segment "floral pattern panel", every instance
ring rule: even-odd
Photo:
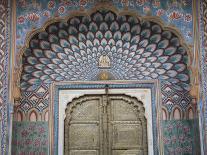
[[[16,131],[14,132],[13,132],[12,151],[12,155],[37,155],[35,154],[42,155],[47,155],[48,153],[48,123],[46,122],[13,122],[13,131]]]
[[[34,91],[41,83],[49,84],[55,81],[93,81],[103,70],[98,64],[98,60],[103,56],[107,56],[111,61],[111,67],[104,70],[113,75],[116,80],[144,80],[159,79],[167,82],[168,85],[171,85],[180,91],[189,91],[190,87],[189,83],[190,81],[189,73],[187,68],[188,60],[187,49],[182,44],[178,36],[154,22],[146,20],[141,20],[137,17],[125,15],[117,15],[113,12],[105,8],[90,15],[90,17],[82,16],[73,17],[66,22],[57,22],[50,25],[44,31],[39,33],[32,37],[29,48],[25,49],[22,61],[23,65],[23,70],[20,83],[21,90]]]
[[[56,17],[65,17],[69,15],[72,11],[79,10],[88,10],[95,7],[102,0],[16,0],[16,11],[17,17],[16,19],[17,23],[16,28],[17,32],[16,39],[16,43],[17,47],[16,52],[18,53],[20,47],[24,46],[25,42],[26,34],[33,30],[33,29],[42,27],[47,20]],[[131,10],[142,16],[150,15],[160,17],[165,23],[167,25],[175,26],[182,33],[184,38],[187,43],[192,44],[193,42],[193,37],[192,30],[193,32],[192,0],[108,0],[108,3],[115,8],[120,11],[126,8],[126,7]]]
[[[188,56],[188,50],[181,42],[178,36],[169,30],[164,29],[162,26],[155,22],[144,20],[135,16],[127,15],[122,14],[118,15],[107,9],[102,9],[93,13],[89,16],[79,16],[73,17],[64,22],[61,21],[48,25],[44,31],[38,33],[32,37],[28,48],[24,51],[22,59],[22,70],[20,82],[22,93],[21,104],[20,108],[22,112],[27,113],[32,107],[41,112],[48,107],[48,94],[48,87],[52,82],[71,81],[94,81],[99,80],[99,75],[105,72],[112,76],[114,80],[145,80],[160,79],[162,86],[161,90],[163,101],[162,103],[170,112],[174,105],[178,105],[185,110],[191,102],[191,98],[189,94],[190,86],[190,74],[187,66],[190,62]],[[110,65],[106,67],[101,67],[99,62],[102,57],[107,57]]]
[[[198,121],[196,120],[169,120],[167,121],[163,121],[162,125],[163,127],[163,134],[164,154],[167,155],[176,155],[174,154],[181,155],[185,155],[200,154],[199,149],[199,140],[198,129],[196,124],[198,124]]]

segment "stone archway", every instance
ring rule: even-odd
[[[41,112],[48,108],[48,101],[50,96],[48,94],[50,84],[54,82],[75,81],[94,81],[99,80],[102,75],[104,80],[149,80],[158,79],[161,83],[161,93],[163,93],[163,104],[169,112],[175,104],[185,108],[191,103],[190,86],[189,64],[191,63],[190,49],[183,43],[182,38],[173,28],[163,26],[162,22],[158,18],[148,17],[140,17],[130,12],[118,12],[106,7],[101,7],[86,14],[82,13],[65,19],[54,20],[45,25],[40,31],[36,31],[28,40],[28,44],[22,52],[22,70],[20,74],[20,88],[23,95],[20,101],[19,110],[28,113],[28,107],[32,107],[37,109]]]

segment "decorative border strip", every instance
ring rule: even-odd
[[[58,155],[58,133],[59,108],[59,92],[60,90],[71,89],[104,89],[106,84],[107,84],[110,89],[117,89],[138,88],[144,88],[149,89],[151,90],[152,102],[152,114],[153,136],[153,143],[154,153],[155,155],[162,154],[163,146],[162,148],[161,128],[160,130],[161,122],[161,106],[160,89],[160,85],[158,80],[154,80],[152,81],[126,81],[128,82],[121,81],[117,81],[89,82],[73,82],[53,83],[51,86],[50,97],[51,95],[50,104],[50,119],[49,123],[50,129],[50,154]]]
[[[9,67],[10,59],[9,61],[10,55],[10,47],[11,41],[10,43],[11,34],[10,30],[11,16],[11,10],[10,6],[11,2],[10,0],[2,0],[0,3],[3,10],[1,10],[1,20],[3,28],[2,27],[1,37],[2,41],[0,46],[3,53],[3,59],[2,64],[3,72],[1,81],[3,85],[1,94],[3,102],[1,112],[2,110],[2,116],[1,141],[1,145],[0,154],[4,155],[9,154],[10,150],[9,152],[10,147],[9,145],[10,141],[9,137],[10,135],[9,131],[10,129],[8,125],[10,117],[9,110],[8,110],[10,105],[8,104],[9,102],[9,71],[10,73]]]
[[[199,103],[198,102],[200,111],[199,116],[200,122],[199,126],[201,130],[200,131],[200,135],[201,149],[203,155],[205,151],[206,153],[207,141],[207,107],[206,109],[207,100],[206,96],[207,92],[207,82],[206,77],[207,71],[206,73],[207,61],[206,56],[207,50],[207,46],[206,48],[207,42],[207,15],[207,1],[205,0],[200,0],[199,2],[198,11],[200,16],[198,20],[199,24],[200,46],[200,59],[201,65],[200,63],[201,73],[201,80],[200,87],[201,87],[200,91],[201,97]]]

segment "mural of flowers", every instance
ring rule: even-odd
[[[146,0],[136,0],[136,4],[139,6],[143,6],[145,4]]]
[[[43,155],[47,155],[48,153],[48,124],[45,122],[14,122],[13,129],[17,132],[13,132],[12,151],[12,155],[28,155],[32,154],[32,155],[36,154]]]
[[[161,9],[158,9],[156,13],[157,16],[161,16],[165,14],[165,10]]]
[[[54,0],[50,0],[48,3],[48,9],[53,9],[55,6],[55,1]]]
[[[28,132],[27,130],[23,130],[21,133],[22,138],[23,137],[27,137],[29,133]]]
[[[25,17],[23,16],[19,16],[17,19],[18,24],[23,24],[25,21]]]
[[[156,8],[160,7],[160,1],[159,0],[155,0],[152,5],[153,5],[154,8]]]
[[[40,19],[40,15],[36,13],[31,13],[26,16],[28,18],[26,19],[32,22],[35,22],[39,20]]]
[[[192,15],[190,14],[186,14],[184,17],[184,21],[189,22],[193,21],[192,20]]]
[[[16,0],[17,12],[17,37],[18,35],[16,46],[23,46],[27,32],[31,31],[32,28],[39,28],[45,23],[48,18],[61,16],[61,17],[69,15],[65,12],[68,12],[80,9],[89,9],[93,8],[98,1],[92,0],[46,0],[42,1],[38,0]],[[188,43],[192,43],[192,35],[185,35],[188,33],[185,31],[192,31],[193,24],[192,23],[192,0],[167,0],[169,1],[163,0],[112,0],[113,6],[119,10],[125,7],[129,7],[129,8],[137,11],[141,15],[148,15],[157,16],[161,17],[166,24],[171,24],[175,25],[179,29],[180,29],[184,37]],[[31,13],[32,11],[40,16],[33,15],[28,20],[33,22],[27,22],[27,17],[26,15]],[[17,49],[17,53],[19,51],[17,47]]]
[[[193,128],[193,121],[185,120],[180,121],[176,120],[172,120],[170,121],[163,121],[162,126],[163,124],[163,136],[164,150],[164,154],[169,155],[173,155],[177,154],[182,155],[192,155],[195,150],[195,137],[198,137],[194,135],[195,132]]]
[[[65,12],[65,7],[64,6],[60,6],[58,9],[58,13],[60,14],[64,14]]]
[[[169,19],[172,20],[177,20],[181,18],[182,18],[183,15],[181,15],[183,14],[177,11],[173,11],[173,12],[169,14]]]
[[[47,10],[43,12],[43,16],[50,18],[49,17],[51,16],[50,11]]]

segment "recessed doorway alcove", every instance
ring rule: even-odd
[[[124,155],[132,154],[147,155],[148,153],[147,126],[147,122],[144,111],[144,107],[142,102],[133,97],[122,94],[95,94],[91,95],[85,95],[75,99],[67,105],[66,112],[66,116],[64,120],[64,155],[69,155]],[[119,91],[124,93],[124,90]]]
[[[108,5],[102,6],[102,4],[86,12],[80,11],[71,13],[67,17],[61,18],[58,17],[49,21],[40,29],[35,31],[27,38],[27,42],[20,55],[20,59],[21,65],[17,82],[20,87],[22,96],[19,100],[18,113],[22,114],[19,120],[47,120],[46,113],[50,117],[49,121],[50,135],[49,139],[50,149],[49,154],[61,155],[64,154],[64,122],[67,117],[66,108],[77,99],[89,95],[106,95],[106,85],[108,85],[108,96],[117,94],[134,98],[143,104],[147,127],[147,146],[148,154],[163,154],[163,150],[168,150],[168,144],[164,144],[162,133],[162,123],[165,124],[161,119],[162,111],[165,111],[163,118],[167,121],[171,119],[184,119],[186,115],[171,115],[174,111],[177,113],[184,113],[191,105],[191,93],[190,75],[192,59],[190,49],[185,43],[177,30],[165,24],[160,18],[151,16],[140,16],[131,10],[118,10]],[[189,147],[195,148],[190,143],[185,146],[184,151]],[[177,147],[177,143],[173,146]]]
[[[158,126],[160,119],[159,113],[157,112],[160,103],[159,84],[158,80],[152,81],[130,81],[126,82],[122,81],[84,82],[54,83],[51,88],[51,96],[54,96],[51,100],[50,117],[50,126],[51,124],[50,139],[51,143],[50,148],[51,153],[63,155],[65,147],[69,148],[69,146],[74,144],[73,151],[78,152],[74,149],[78,147],[81,151],[81,147],[77,146],[78,140],[76,139],[81,139],[81,135],[79,138],[72,137],[70,144],[66,144],[65,139],[67,133],[70,141],[71,136],[70,132],[71,128],[64,123],[67,122],[69,117],[73,117],[69,113],[71,106],[77,103],[88,101],[95,98],[99,100],[101,105],[105,102],[108,102],[108,110],[113,112],[108,113],[107,120],[112,122],[108,123],[108,131],[106,131],[109,140],[105,141],[101,131],[104,127],[102,113],[99,108],[99,112],[94,114],[100,115],[100,119],[94,122],[98,122],[100,131],[96,133],[101,135],[92,138],[99,146],[90,147],[92,151],[91,153],[106,154],[103,143],[111,147],[108,153],[116,154],[125,153],[143,153],[151,155],[161,153],[161,144],[159,140],[161,136],[161,133]],[[88,113],[90,113],[90,118],[93,112],[97,111],[98,105],[93,101],[85,107],[86,111],[84,111],[84,108],[77,112],[77,119],[72,122],[72,124],[78,124],[83,126],[85,124],[93,126],[94,121],[91,120],[86,123]],[[126,125],[131,123],[129,135],[134,134],[135,139],[131,139],[135,145],[131,147],[129,146],[123,146],[125,142],[120,139],[121,143],[116,145],[113,141],[114,136],[113,129],[117,131],[116,136],[118,134],[127,130]],[[116,129],[110,125],[109,124],[114,124],[122,124],[125,129]],[[142,144],[138,144],[139,140],[136,138],[143,134],[146,133],[146,135],[142,137]],[[134,121],[133,115],[136,115],[140,118],[141,122],[138,119]],[[90,112],[87,112],[87,107],[92,103],[94,104],[90,106]],[[82,113],[84,114],[82,118],[86,117],[86,120],[80,120]],[[72,138],[77,140],[72,144]],[[117,113],[115,112],[118,107],[120,111]],[[75,136],[79,135],[76,129]],[[108,98],[110,101],[103,101]],[[84,107],[84,102],[80,105]],[[73,112],[75,112],[75,108],[73,107]],[[91,112],[91,108],[95,108]],[[138,130],[141,126],[142,130]],[[126,152],[122,152],[124,148]],[[133,111],[138,113],[133,114]],[[82,151],[85,149],[82,146]],[[139,148],[140,146],[140,150],[135,150]],[[114,104],[116,101],[118,104]],[[116,109],[113,109],[115,105]],[[121,107],[126,109],[125,111]],[[129,111],[127,113],[127,107]],[[87,127],[85,129],[87,132]]]

